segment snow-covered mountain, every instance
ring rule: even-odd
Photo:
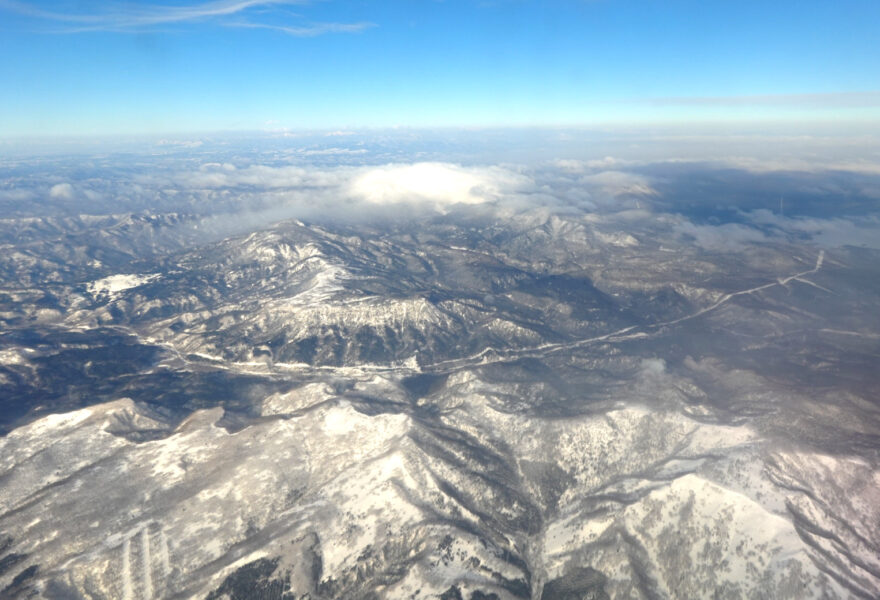
[[[274,220],[232,234],[194,212],[82,216],[22,216],[0,222],[0,515],[0,595],[5,598],[89,599],[234,598],[580,599],[585,598],[877,598],[880,594],[880,425],[876,249],[818,243],[773,229],[692,222],[667,210],[630,207],[625,194],[614,209],[579,211],[476,203],[381,220]],[[657,195],[641,185],[634,193],[646,204]]]

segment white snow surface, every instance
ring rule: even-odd
[[[115,598],[204,597],[237,569],[261,558],[277,559],[299,595],[316,591],[305,564],[319,556],[322,583],[344,597],[364,573],[400,568],[400,576],[383,587],[382,597],[407,599],[417,591],[438,596],[455,583],[463,592],[490,590],[501,598],[517,597],[510,591],[527,580],[514,555],[527,563],[535,595],[546,582],[585,564],[604,574],[606,591],[614,598],[703,598],[709,590],[725,590],[730,598],[848,598],[851,592],[814,563],[817,551],[831,552],[857,574],[862,590],[880,590],[874,571],[880,540],[872,526],[880,480],[869,462],[828,455],[775,451],[761,446],[761,438],[751,427],[697,423],[680,412],[626,404],[598,415],[546,420],[493,409],[492,400],[507,384],[485,383],[467,370],[448,379],[449,404],[438,425],[445,423],[488,453],[477,460],[450,437],[440,451],[432,445],[444,440],[405,413],[364,414],[322,382],[268,396],[262,403],[263,418],[234,433],[219,426],[223,409],[198,410],[165,437],[136,443],[118,435],[128,427],[155,427],[136,402],[125,399],[64,414],[48,416],[14,430],[0,442],[4,485],[0,490],[0,527],[40,566],[40,589],[97,589]],[[528,505],[547,506],[555,506],[531,533],[489,538],[474,535],[488,522],[528,524]],[[394,377],[362,373],[351,391],[407,402]],[[490,462],[503,448],[512,454],[513,478],[500,487]],[[822,479],[825,493],[809,497],[797,491]],[[546,475],[567,482],[554,499]],[[839,542],[811,534],[807,525],[833,532]],[[851,523],[867,535],[855,536],[839,523]],[[653,597],[638,582],[648,577]],[[0,585],[8,585],[13,573],[0,576]],[[762,460],[773,469],[750,469]]]
[[[97,280],[90,282],[87,286],[88,291],[92,294],[96,296],[103,294],[115,295],[123,291],[141,286],[159,278],[160,274],[116,274]]]

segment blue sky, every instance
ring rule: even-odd
[[[470,0],[302,1],[218,0],[207,2],[113,2],[0,0],[0,135],[5,136],[379,127],[583,126],[703,122],[775,121],[880,123],[880,3],[876,0],[723,0],[582,0],[535,2],[527,0]]]

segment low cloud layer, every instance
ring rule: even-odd
[[[609,240],[636,247],[641,232],[652,237],[661,228],[676,241],[710,251],[738,252],[758,244],[800,240],[828,246],[850,245],[880,248],[880,179],[868,169],[847,171],[743,169],[731,162],[649,161],[601,154],[595,159],[565,157],[503,162],[459,158],[406,160],[404,155],[423,157],[421,142],[395,154],[386,140],[377,145],[353,132],[327,143],[324,133],[256,151],[239,146],[187,140],[150,146],[156,154],[128,158],[94,158],[88,168],[82,160],[52,159],[28,170],[20,160],[6,164],[18,174],[0,183],[0,208],[8,217],[60,214],[179,213],[200,219],[200,230],[226,235],[263,227],[280,220],[294,218],[313,222],[383,223],[464,211],[502,216],[518,213],[583,215],[587,223],[608,225]]]
[[[779,215],[765,209],[749,212],[748,218],[757,225],[770,225],[788,234],[802,237],[806,236],[817,243],[827,246],[857,246],[876,249],[880,249],[880,216],[876,215],[864,216],[857,218],[834,217],[825,219],[806,217],[798,217],[790,218]]]
[[[759,230],[742,224],[730,223],[719,225],[699,225],[687,221],[677,225],[675,230],[685,238],[693,240],[694,244],[706,250],[715,251],[734,251],[739,250],[751,244],[764,242],[768,240],[767,236]]]

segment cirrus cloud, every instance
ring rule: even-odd
[[[129,33],[139,33],[152,27],[211,21],[223,26],[270,29],[300,37],[312,37],[329,33],[354,33],[375,26],[371,23],[324,23],[290,24],[246,22],[231,22],[226,19],[235,16],[243,16],[258,10],[262,13],[278,6],[307,4],[308,0],[220,0],[180,6],[170,6],[162,4],[126,4],[123,9],[109,5],[90,12],[58,12],[44,9],[31,3],[14,0],[0,0],[0,9],[43,21],[62,23],[65,27],[52,33],[78,33],[102,31]]]

